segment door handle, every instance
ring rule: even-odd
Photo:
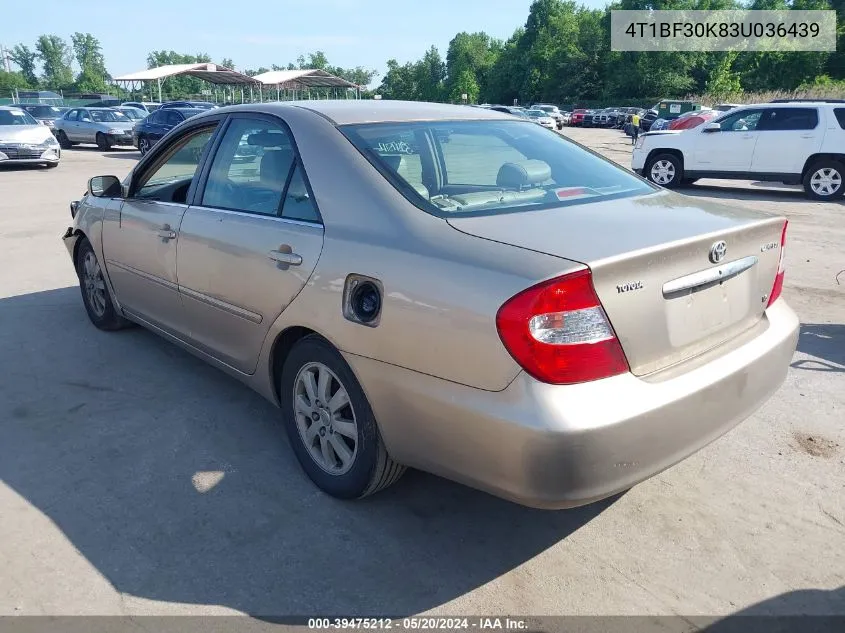
[[[302,257],[296,253],[273,250],[268,253],[268,258],[277,262],[289,265],[296,266],[300,265],[302,262]]]
[[[165,227],[157,231],[157,235],[165,241],[176,238],[176,232]]]
[[[811,134],[803,134],[802,133],[801,138],[808,139],[816,138],[815,137],[815,135]]]

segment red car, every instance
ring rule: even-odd
[[[584,121],[584,117],[587,110],[585,109],[574,109],[571,115],[570,121],[570,125],[574,126],[578,126],[583,125]]]
[[[710,121],[723,112],[712,110],[698,110],[686,113],[677,118],[669,123],[668,129],[673,130],[682,130],[695,128],[704,123]]]

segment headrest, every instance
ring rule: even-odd
[[[503,164],[498,173],[497,178],[497,185],[501,187],[514,188],[521,188],[545,182],[551,178],[551,169],[548,163],[538,160],[527,160],[518,162],[510,162]]]
[[[292,150],[286,149],[273,150],[265,151],[261,159],[259,176],[262,182],[275,182],[279,183],[281,187],[284,187],[294,156]]]

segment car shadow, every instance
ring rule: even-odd
[[[396,486],[363,501],[342,502],[322,494],[303,475],[278,424],[277,409],[246,387],[140,327],[108,334],[95,329],[87,319],[76,286],[0,299],[0,372],[0,479],[53,522],[86,559],[120,592],[153,600],[229,607],[259,617],[314,614],[405,615],[433,609],[499,577],[569,536],[614,503],[617,498],[575,510],[554,512],[527,509],[424,473],[410,472]]]
[[[845,372],[845,324],[802,324],[797,350],[814,358],[794,361],[790,367],[814,371],[831,372]]]
[[[800,590],[785,593],[753,605],[719,620],[701,629],[701,633],[752,633],[759,632],[773,633],[798,631],[809,633],[842,632],[845,613],[845,585],[837,589],[829,590]]]

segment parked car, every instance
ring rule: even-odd
[[[124,114],[112,108],[72,108],[59,119],[55,120],[55,134],[62,148],[66,149],[81,143],[96,144],[99,149],[105,151],[114,146],[131,145],[133,122]]]
[[[489,109],[496,111],[502,112],[523,118],[529,118],[524,109],[516,107],[510,106],[494,105],[489,107]]]
[[[667,129],[672,130],[676,130],[692,129],[712,120],[722,114],[719,110],[703,109],[701,110],[691,111],[669,122]]]
[[[586,116],[589,111],[586,109],[576,109],[572,111],[570,119],[570,125],[577,127],[583,126],[585,121]]]
[[[34,117],[40,123],[47,126],[53,132],[55,125],[55,121],[68,111],[68,107],[57,106],[44,104],[21,104],[17,107],[24,110]]]
[[[140,109],[135,107],[129,106],[119,106],[114,108],[116,110],[122,113],[128,117],[131,121],[136,122],[142,120],[150,114],[144,109]]]
[[[15,164],[39,164],[50,168],[55,167],[60,163],[61,151],[58,143],[48,127],[38,122],[33,116],[23,109],[16,106],[0,106],[0,165]]]
[[[650,131],[651,127],[654,122],[658,117],[658,113],[657,110],[651,109],[641,116],[640,123],[640,127],[641,131],[646,132]]]
[[[281,408],[280,418],[300,467],[322,491],[347,500],[369,495],[397,481],[407,466],[420,468],[528,505],[553,509],[586,504],[627,489],[703,448],[752,413],[776,391],[786,377],[798,340],[799,320],[781,297],[786,220],[663,190],[569,140],[500,112],[442,104],[316,100],[245,105],[205,112],[189,119],[142,158],[123,182],[111,175],[91,178],[86,196],[74,203],[64,241],[79,279],[83,303],[92,324],[105,331],[139,323],[251,386]],[[257,169],[232,162],[242,141],[264,149]],[[419,137],[450,138],[448,145],[416,142]]]
[[[547,104],[535,104],[532,109],[538,109],[543,111],[549,116],[554,119],[557,129],[562,129],[563,126],[562,121],[562,115],[558,107],[558,106]]]
[[[133,140],[132,144],[144,155],[162,138],[174,128],[187,119],[206,111],[198,108],[160,108],[135,125],[132,131]]]
[[[125,107],[132,107],[144,110],[148,113],[152,113],[153,112],[161,107],[161,103],[151,102],[133,102],[131,101],[120,104]]]
[[[205,110],[219,108],[216,104],[210,102],[196,101],[172,101],[161,104],[161,109],[178,108],[178,109],[191,108]]]
[[[562,118],[562,125],[566,126],[571,124],[571,119],[572,113],[567,111],[563,111],[561,112]]]
[[[656,131],[668,129],[669,123],[670,125],[670,120],[662,118],[658,118],[653,121],[649,131]]]
[[[831,200],[841,197],[845,192],[842,181],[845,169],[845,105],[803,102],[749,105],[734,109],[692,130],[653,132],[640,136],[632,155],[632,168],[656,184],[671,188],[705,177],[728,179],[775,181],[803,185],[807,195],[815,200]]]
[[[548,129],[556,129],[556,123],[555,119],[548,115],[545,111],[537,109],[529,109],[526,113],[529,118],[534,122]]]

